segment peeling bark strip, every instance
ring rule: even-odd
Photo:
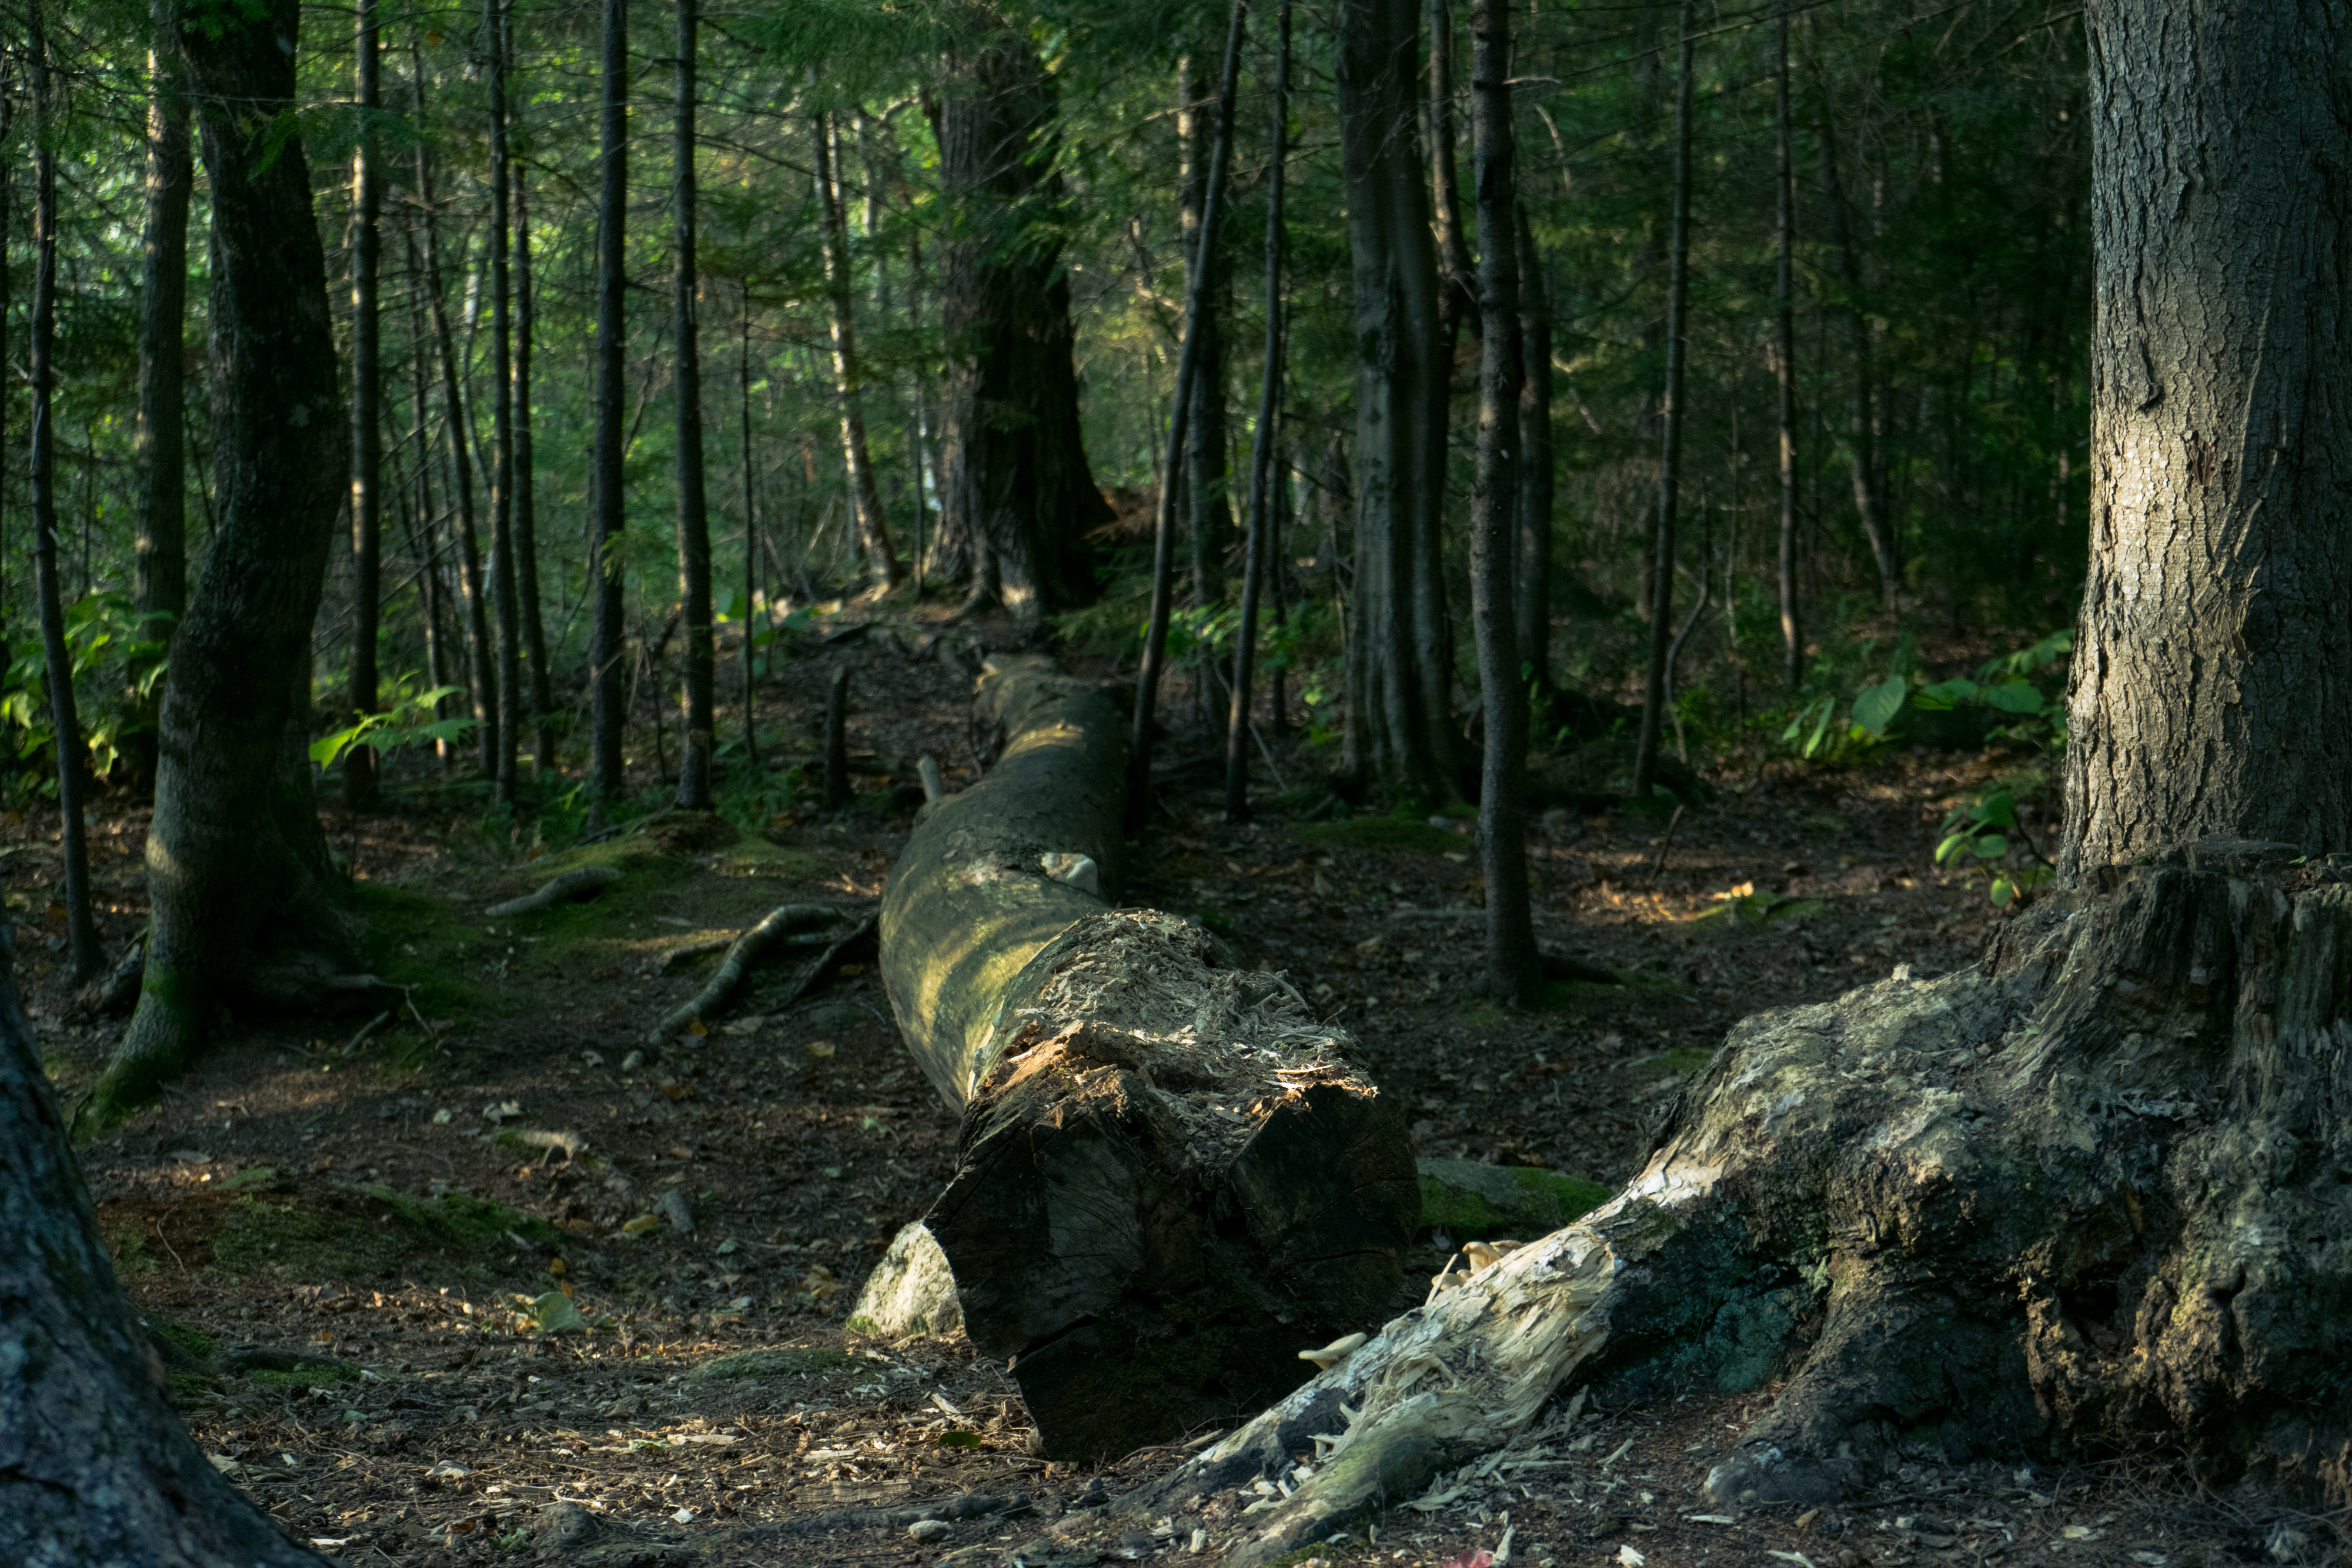
[[[0,1562],[24,1565],[174,1564],[181,1568],[261,1568],[324,1561],[292,1542],[220,1475],[187,1435],[170,1402],[166,1370],[118,1283],[13,977],[14,932],[0,924]]]
[[[2067,821],[2062,867],[2069,874],[2215,831],[2293,841],[2317,852],[2352,849],[2352,639],[2343,635],[2352,592],[2352,551],[2344,548],[2352,481],[2352,277],[2347,277],[2352,183],[2341,152],[2352,132],[2339,65],[2352,48],[2352,19],[2340,5],[2284,0],[2252,6],[2200,0],[2112,0],[2090,9],[2096,325],[2094,336],[2092,558],[2072,674]]]
[[[1746,1019],[1680,1098],[1639,1176],[1611,1203],[1391,1322],[1368,1345],[1116,1511],[1179,1516],[1260,1476],[1297,1480],[1294,1493],[1242,1516],[1221,1561],[1252,1566],[1322,1538],[1349,1517],[1411,1500],[1446,1471],[1508,1443],[1554,1395],[1598,1382],[1621,1399],[1664,1394],[1696,1378],[1730,1393],[1784,1377],[1783,1392],[1706,1482],[1717,1507],[1827,1499],[1923,1452],[1958,1462],[2039,1445],[2061,1455],[2160,1442],[2188,1447],[2221,1475],[2250,1469],[2320,1494],[2322,1508],[2352,1502],[2352,1416],[2341,1397],[2343,1304],[2352,1294],[2352,1221],[2340,1198],[2352,1135],[2352,856],[2299,867],[2293,846],[2206,839],[2165,864],[2111,872],[2014,921],[1980,966],[1929,983],[1897,977],[1836,1000]]]
[[[1049,1456],[1109,1458],[1263,1407],[1306,1375],[1298,1351],[1374,1323],[1393,1300],[1399,1260],[1419,1207],[1418,1184],[1400,1111],[1346,1060],[1347,1035],[1318,1023],[1283,978],[1217,967],[1208,936],[1169,915],[1110,909],[1092,887],[1118,885],[1123,717],[1101,691],[1055,676],[1043,659],[992,665],[981,683],[981,708],[1004,733],[1002,758],[977,787],[944,800],[910,841],[882,904],[882,968],[902,1030],[944,1100],[964,1114],[957,1174],[925,1220],[952,1268],[968,1334],[985,1354],[1008,1357]]]

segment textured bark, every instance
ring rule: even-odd
[[[698,322],[696,97],[697,89],[698,0],[677,0],[673,129],[673,327],[676,358],[675,423],[677,475],[677,531],[685,651],[679,775],[673,802],[681,810],[704,810],[710,809],[715,729],[715,656],[710,551],[706,480]]]
[[[1471,511],[1471,573],[1474,622],[1480,674],[1484,730],[1478,843],[1486,891],[1487,986],[1496,996],[1515,1008],[1535,1002],[1542,984],[1527,883],[1525,777],[1529,723],[1527,686],[1520,675],[1513,572],[1517,552],[1519,404],[1523,381],[1514,142],[1508,80],[1511,48],[1506,0],[1472,0],[1471,104],[1479,259],[1476,275],[1482,348],[1478,419]]]
[[[882,904],[882,967],[896,1014],[918,1061],[963,1121],[956,1175],[925,1219],[953,1270],[967,1333],[986,1354],[1007,1356],[1050,1457],[1101,1459],[1263,1406],[1307,1374],[1297,1353],[1381,1310],[1418,1206],[1418,1186],[1399,1110],[1344,1061],[1345,1036],[1318,1025],[1280,977],[1217,968],[1205,935],[1170,915],[1108,909],[1098,889],[1116,890],[1121,854],[1122,716],[1103,692],[1055,677],[1043,660],[1016,660],[982,676],[980,708],[1005,737],[1000,760],[977,787],[945,800],[908,844]]]
[[[1553,507],[1555,497],[1555,446],[1552,427],[1551,308],[1543,265],[1530,229],[1527,209],[1522,204],[1516,225],[1519,279],[1519,322],[1523,379],[1518,405],[1519,474],[1517,498],[1517,550],[1513,582],[1519,660],[1540,689],[1549,690]]]
[[[353,152],[351,256],[352,350],[351,538],[353,630],[348,706],[353,716],[375,713],[378,704],[377,639],[380,626],[382,505],[382,358],[378,298],[381,267],[382,172],[368,119],[380,108],[380,41],[373,0],[359,0],[355,9],[355,78],[363,133]],[[372,802],[377,790],[378,758],[373,746],[350,747],[341,764],[345,804],[357,809]]]
[[[0,1359],[10,1370],[0,1388],[0,1560],[26,1568],[247,1568],[324,1562],[293,1542],[221,1476],[187,1434],[171,1404],[169,1381],[152,1338],[121,1290],[13,976],[14,932],[0,925]]]
[[[893,549],[868,446],[863,406],[863,371],[856,337],[853,298],[854,273],[843,191],[836,166],[839,154],[833,116],[821,112],[811,117],[811,129],[815,155],[815,179],[823,218],[823,246],[834,375],[845,463],[850,481],[853,523],[864,571],[881,587],[895,587],[904,573]]]
[[[1666,325],[1665,371],[1659,498],[1649,597],[1648,652],[1643,714],[1637,739],[1632,783],[1633,798],[1646,800],[1653,786],[1665,709],[1670,699],[1673,589],[1685,402],[1690,231],[1695,5],[1692,0],[1683,0],[1679,31],[1681,41],[1675,126],[1674,196]]]
[[[948,370],[943,409],[942,512],[934,574],[964,578],[973,606],[998,602],[1024,620],[1087,601],[1097,586],[1086,533],[1112,519],[1086,457],[1078,413],[1070,293],[1051,221],[1062,192],[1050,170],[1056,109],[1053,85],[1027,38],[987,5],[971,5],[963,12],[968,45],[945,61],[945,81],[927,104],[940,149],[941,190],[957,219],[944,246],[940,286]]]
[[[278,141],[273,127],[294,105],[297,5],[275,0],[265,16],[217,31],[176,18],[173,44],[199,119],[212,199],[216,528],[174,653],[162,713],[156,800],[146,851],[152,913],[142,991],[128,1032],[92,1099],[101,1116],[135,1103],[182,1067],[224,1000],[282,1003],[302,994],[306,981],[360,966],[357,925],[339,904],[340,887],[315,811],[305,746],[310,642],[347,470],[343,409],[307,162],[299,141]]]
[[[2091,562],[2072,675],[2064,871],[2074,875],[2210,831],[2280,839],[2318,853],[2352,848],[2352,639],[2344,634],[2352,592],[2352,551],[2344,548],[2352,414],[2352,315],[2345,260],[2352,179],[2336,155],[2348,125],[2334,65],[2352,29],[2332,6],[2159,6],[2110,0],[2092,28],[2096,279]]]
[[[184,385],[184,338],[188,214],[193,183],[193,159],[185,94],[171,74],[168,55],[151,52],[147,202],[142,235],[138,410],[132,446],[139,473],[134,547],[134,607],[141,615],[170,618],[150,625],[149,634],[168,642],[186,607]]]
[[[625,723],[621,669],[625,639],[621,565],[612,553],[625,522],[624,476],[625,409],[626,161],[629,89],[625,0],[603,0],[601,22],[602,89],[599,217],[595,267],[594,437],[592,457],[589,578],[593,616],[588,681],[591,695],[593,809],[598,816],[625,790],[621,741]]]
[[[1291,6],[1288,0],[1279,0],[1266,204],[1264,371],[1251,460],[1248,521],[1244,586],[1240,602],[1226,740],[1225,810],[1230,821],[1248,820],[1248,746],[1259,609],[1266,578],[1278,568],[1279,546],[1273,465],[1285,369],[1285,193],[1288,138]],[[1279,727],[1282,700],[1278,685],[1275,693],[1275,723]]]
[[[28,489],[35,532],[36,589],[58,783],[62,895],[66,910],[71,969],[77,986],[94,977],[105,962],[92,915],[83,804],[89,764],[78,712],[58,569],[54,412],[58,225],[58,162],[51,115],[55,107],[42,7],[37,3],[28,9],[30,76],[37,112],[35,150],[35,265],[29,321],[30,440]]]
[[[1410,128],[1416,119],[1418,9],[1415,0],[1341,0],[1337,8],[1339,98],[1351,267],[1356,371],[1354,600],[1349,606],[1348,771],[1386,796],[1436,800],[1455,796],[1454,747],[1447,724],[1451,668],[1442,626],[1443,582],[1434,574],[1444,489],[1446,367],[1439,336],[1438,279],[1423,171]],[[1442,624],[1428,624],[1433,593]]]

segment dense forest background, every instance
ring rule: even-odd
[[[2085,557],[2089,152],[2078,10],[1921,0],[1694,10],[1690,279],[1674,698],[1685,745],[1803,747],[1811,715],[1846,706],[1888,675],[1916,686],[2069,624]],[[692,280],[718,642],[718,791],[763,811],[783,787],[744,753],[746,667],[782,673],[829,605],[882,590],[936,612],[964,602],[973,565],[951,518],[942,518],[942,412],[956,356],[942,257],[959,243],[1024,246],[1067,292],[1086,456],[1110,505],[1069,519],[1095,591],[1049,607],[1058,630],[1131,660],[1141,641],[1186,281],[1198,222],[1226,8],[1071,2],[984,11],[941,4],[869,7],[832,0],[711,9],[694,59],[698,250]],[[601,12],[514,0],[489,10],[379,5],[370,16],[382,46],[376,107],[362,107],[350,7],[305,6],[299,55],[308,159],[347,365],[357,234],[354,163],[363,142],[382,169],[380,616],[362,614],[358,549],[338,549],[315,633],[315,733],[348,731],[355,639],[371,619],[381,704],[400,716],[371,737],[417,742],[387,771],[415,775],[436,737],[460,770],[479,758],[460,724],[497,683],[496,614],[485,604],[495,465],[490,68],[502,16],[513,340],[530,362],[517,406],[517,518],[534,535],[548,712],[559,768],[524,786],[524,804],[552,821],[579,814],[588,744]],[[56,789],[29,557],[34,147],[57,155],[53,426],[60,579],[84,723],[100,774],[134,787],[145,772],[166,620],[142,597],[148,455],[137,439],[155,96],[140,8],[117,4],[44,6],[48,91],[13,25],[7,83],[5,470],[0,473],[10,789]],[[1672,195],[1678,6],[1534,0],[1512,12],[1518,190],[1549,307],[1553,487],[1549,671],[1521,673],[1605,699],[1639,698],[1657,504]],[[1261,623],[1265,659],[1286,677],[1291,716],[1328,742],[1342,727],[1341,667],[1355,549],[1356,364],[1331,16],[1296,8],[1286,170],[1286,349],[1272,434],[1273,612]],[[627,17],[624,526],[614,549],[626,633],[634,783],[677,766],[681,635],[676,314],[677,16],[641,4]],[[1196,663],[1232,637],[1244,499],[1265,366],[1265,207],[1276,31],[1271,6],[1253,12],[1241,50],[1228,206],[1204,289],[1214,344],[1189,465],[1174,659]],[[1028,178],[1016,224],[978,231],[964,193],[944,175],[936,117],[942,84],[970,68],[976,16],[996,57],[1027,55]],[[1792,175],[1794,573],[1801,646],[1790,688],[1780,599],[1778,132],[1783,11]],[[188,579],[199,580],[209,531],[205,172],[197,162],[181,333]],[[1443,562],[1462,706],[1475,706],[1467,554],[1478,341],[1459,332]],[[1423,7],[1419,122],[1394,128],[1432,172],[1443,267],[1450,140],[1469,179],[1465,68],[1452,96],[1428,91],[1433,41],[1469,57],[1465,17]]]

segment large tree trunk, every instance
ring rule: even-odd
[[[1431,578],[1442,516],[1447,368],[1441,348],[1437,274],[1423,170],[1409,130],[1416,117],[1419,8],[1415,0],[1341,0],[1338,7],[1338,80],[1352,280],[1356,374],[1354,600],[1349,608],[1348,771],[1387,796],[1440,800],[1457,795],[1454,742],[1447,724],[1450,657],[1427,623],[1428,595],[1444,591]]]
[[[2345,40],[2334,11],[2284,0],[2236,18],[2200,4],[2158,44],[2148,6],[2122,3],[2093,33],[2096,178],[2094,207],[2099,335],[2093,410],[2092,559],[2073,665],[2064,869],[2074,873],[2211,831],[2294,841],[2317,853],[2352,849],[2352,639],[2345,635],[2352,590],[2352,551],[2345,548],[2352,394],[2343,381],[2352,333],[2343,261],[2352,178],[2324,148],[2343,135],[2345,118],[2321,39]],[[2242,62],[2247,78],[2221,84],[2187,65],[2208,56]]]
[[[170,1384],[153,1340],[121,1291],[13,977],[14,933],[0,925],[0,1312],[5,1314],[9,1375],[0,1382],[0,1560],[17,1564],[172,1564],[175,1568],[256,1568],[256,1564],[320,1564],[322,1560],[294,1543],[225,1479],[189,1437],[170,1403]]]
[[[302,145],[278,138],[277,116],[294,108],[296,8],[291,0],[274,0],[265,18],[223,30],[180,24],[175,43],[198,113],[213,199],[216,528],[189,612],[177,638],[161,720],[160,765],[147,854],[152,914],[142,991],[127,1035],[93,1097],[101,1115],[131,1104],[180,1070],[223,999],[288,1002],[324,975],[360,967],[357,925],[339,903],[340,885],[316,815],[300,720],[307,717],[310,638],[346,472],[343,416],[321,254]]]
[[[1096,590],[1087,531],[1112,520],[1086,457],[1079,422],[1069,286],[1052,230],[1062,191],[1050,172],[1056,110],[1053,84],[1025,36],[985,5],[965,13],[967,46],[945,62],[945,80],[927,104],[939,146],[942,192],[959,216],[943,247],[942,312],[949,369],[943,418],[943,507],[934,568],[969,580],[972,606],[999,602],[1024,620],[1087,601]]]
[[[1307,1374],[1298,1354],[1385,1311],[1418,1205],[1418,1188],[1400,1109],[1344,1061],[1345,1034],[1319,1024],[1280,977],[1218,967],[1210,938],[1174,916],[1108,908],[1122,858],[1123,715],[1102,691],[1054,676],[1043,659],[994,666],[981,683],[980,711],[1003,736],[1000,758],[978,787],[947,800],[914,835],[893,873],[880,915],[883,972],[902,1032],[945,1102],[962,1114],[957,1173],[926,1219],[953,1272],[967,1333],[986,1354],[1008,1357],[1049,1456],[1108,1458],[1263,1406]]]
[[[2343,791],[2341,622],[2294,607],[2346,602],[2336,487],[2309,491],[2250,442],[2287,443],[2324,476],[2347,433],[2341,281],[2345,110],[2323,83],[2349,38],[2331,10],[2112,0],[2091,16],[2102,236],[2096,493],[2105,497],[2076,686],[2068,886],[2003,926],[1980,965],[1930,982],[1904,969],[1833,1002],[1764,1014],[1741,1023],[1675,1103],[1638,1176],[1610,1204],[1401,1316],[1351,1358],[1125,1505],[1108,1526],[1192,1510],[1260,1474],[1300,1481],[1222,1542],[1226,1564],[1261,1564],[1510,1440],[1558,1394],[1596,1384],[1615,1402],[1666,1396],[1694,1381],[1776,1396],[1704,1481],[1717,1509],[1827,1500],[1913,1458],[1969,1459],[2035,1449],[2060,1458],[2158,1446],[2187,1451],[2216,1479],[2249,1473],[2305,1489],[2323,1509],[2352,1504],[2352,1416],[2341,1396],[2343,1303],[2352,1296],[2352,1221],[2339,1196],[2352,1156],[2352,817]],[[2253,710],[2312,735],[2311,763],[2244,730]],[[2177,605],[2126,592],[2179,570]],[[2226,593],[2278,585],[2261,617]],[[2279,823],[2293,841],[2211,835]],[[2169,727],[2116,721],[2117,710],[2168,714]],[[2162,774],[2163,787],[2119,793],[2113,781]],[[1318,1433],[1311,1476],[1296,1456]]]

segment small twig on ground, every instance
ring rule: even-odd
[[[1685,808],[1678,803],[1672,814],[1666,828],[1660,841],[1658,851],[1650,872],[1649,880],[1654,885],[1662,874],[1664,862],[1675,831],[1684,815]]]
[[[875,917],[869,916],[831,946],[806,972],[786,999],[788,1004],[797,1002],[819,987],[851,946],[872,935],[876,927]]]
[[[189,1272],[185,1262],[172,1246],[164,1235],[159,1215],[152,1222],[152,1226],[158,1237],[159,1241],[184,1272]]]
[[[393,1019],[395,1009],[387,1009],[379,1013],[360,1029],[346,1044],[341,1054],[349,1058],[356,1050],[373,1032]]]

